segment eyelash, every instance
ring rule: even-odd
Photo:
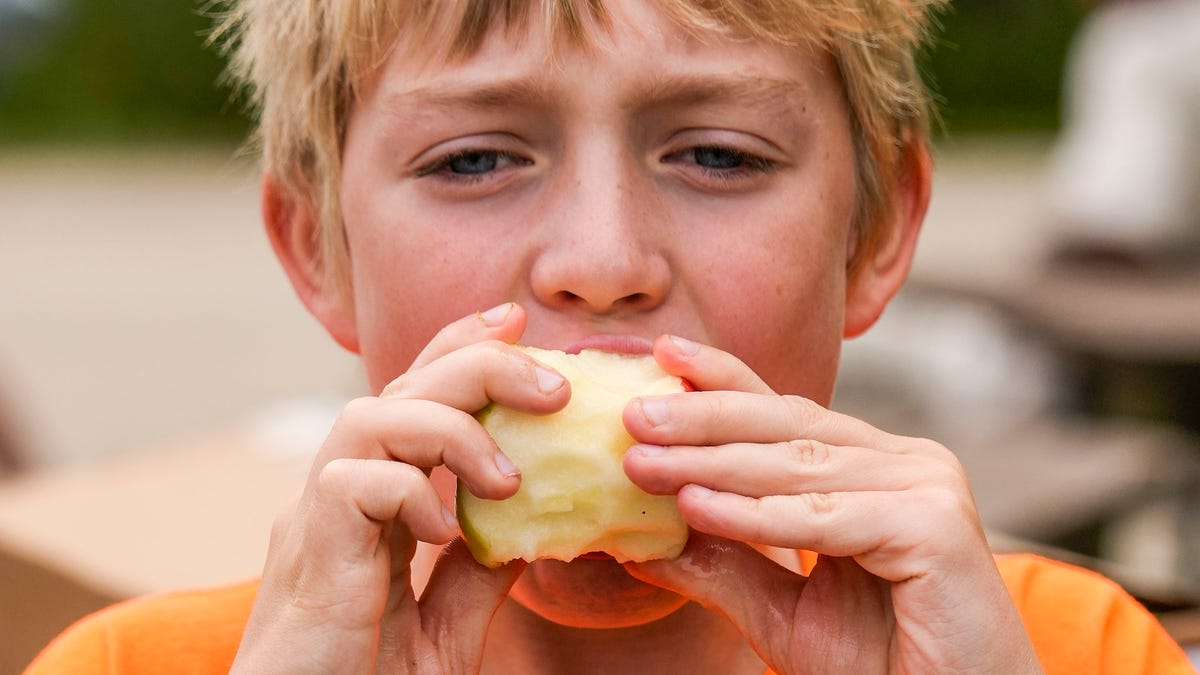
[[[445,180],[454,181],[466,184],[474,184],[486,179],[503,167],[495,167],[489,170],[476,173],[459,173],[448,170],[454,162],[474,156],[487,155],[494,156],[496,163],[507,162],[514,166],[522,166],[530,164],[529,160],[505,151],[474,148],[467,148],[438,158],[416,171],[417,178],[435,175]]]
[[[699,145],[664,156],[660,162],[667,164],[688,160],[708,179],[723,183],[732,183],[768,173],[776,168],[776,163],[768,159],[745,151],[718,145]],[[438,158],[417,171],[417,177],[435,176],[444,180],[466,185],[474,185],[488,179],[504,167],[498,166],[476,173],[460,173],[449,170],[455,162],[474,156],[491,155],[497,164],[507,162],[509,166],[522,166],[530,164],[529,160],[505,151],[487,149],[467,148]],[[695,153],[706,151],[725,153],[738,163],[727,169],[700,165]]]
[[[690,157],[691,162],[707,177],[721,182],[730,182],[768,173],[776,167],[776,163],[766,158],[747,152],[733,148],[717,145],[701,145],[688,148],[682,151],[664,157],[662,163],[669,163]],[[702,151],[715,151],[728,154],[739,163],[735,166],[730,168],[717,168],[700,165],[695,154]]]

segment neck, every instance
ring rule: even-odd
[[[738,632],[721,616],[690,602],[665,618],[641,626],[603,629],[574,628],[549,622],[510,599],[499,610],[489,632],[482,673],[589,673],[656,674],[711,672],[761,675],[766,668]]]

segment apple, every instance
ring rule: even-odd
[[[688,528],[678,511],[674,495],[649,495],[632,483],[623,471],[622,456],[635,442],[623,426],[622,413],[628,401],[637,396],[675,393],[690,389],[682,379],[665,373],[651,355],[624,355],[590,349],[575,354],[520,346],[527,354],[566,377],[571,387],[571,399],[563,409],[548,415],[527,414],[493,403],[475,416],[522,472],[519,490],[506,500],[481,499],[471,494],[460,480],[457,493],[457,513],[464,540],[479,563],[494,567],[518,558],[530,561],[544,557],[568,561],[588,553],[604,553],[621,562],[677,557],[687,541]]]

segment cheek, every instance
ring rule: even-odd
[[[707,282],[697,295],[710,319],[708,326],[714,344],[736,354],[780,393],[798,394],[826,404],[831,397],[836,374],[843,328],[846,274],[846,227],[837,225],[848,221],[847,209],[836,209],[820,218],[807,221],[822,223],[819,229],[793,219],[779,219],[773,226],[761,228],[762,236],[711,253],[712,264],[705,274]]]
[[[432,222],[402,222],[358,210],[347,210],[347,229],[361,354],[370,384],[375,392],[407,370],[414,359],[439,330],[455,320],[510,299],[500,262],[505,257],[476,238],[447,236],[454,228],[438,227]],[[413,213],[398,207],[384,212]]]
[[[844,292],[840,275],[805,276],[805,270],[798,269],[791,279],[763,278],[741,281],[743,292],[737,297],[715,297],[722,305],[716,323],[716,342],[739,356],[777,392],[801,395],[819,402],[827,402],[832,393],[840,351]]]

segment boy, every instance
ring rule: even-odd
[[[52,646],[38,673],[100,661],[118,671],[581,673],[1039,672],[1038,655],[1049,671],[1188,672],[1181,654],[1146,613],[1110,585],[1028,557],[1005,562],[1003,577],[989,551],[964,478],[951,452],[929,441],[897,437],[828,410],[841,339],[866,331],[904,280],[930,193],[924,102],[912,58],[928,2],[641,2],[427,3],[260,0],[242,5],[237,63],[259,96],[266,166],[262,207],[271,241],[301,300],[342,346],[361,355],[375,395],[351,402],[329,434],[298,503],[277,522],[262,580],[256,585],[140,601],[88,621]],[[679,560],[624,565],[598,558],[481,568],[458,541],[451,503],[456,475],[478,496],[499,500],[516,492],[521,475],[470,415],[492,401],[532,412],[556,411],[571,395],[563,379],[510,347],[514,344],[650,354],[698,391],[630,402],[623,420],[638,443],[624,457],[626,474],[649,493],[674,494],[694,534]],[[1048,620],[1046,607],[1078,597],[1103,598],[1103,612]]]

